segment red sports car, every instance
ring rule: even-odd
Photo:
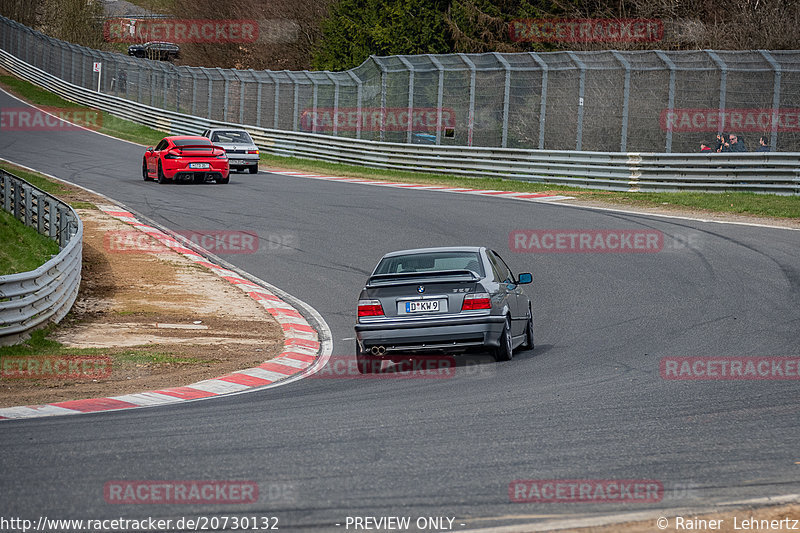
[[[229,162],[224,149],[213,145],[208,138],[197,136],[170,136],[161,140],[156,147],[148,147],[142,161],[142,175],[144,180],[157,179],[159,183],[186,180],[192,180],[196,183],[203,183],[208,179],[213,179],[218,183],[224,184],[229,182]]]

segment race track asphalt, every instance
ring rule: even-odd
[[[449,379],[308,379],[273,389],[174,406],[0,423],[2,516],[94,519],[215,515],[278,516],[281,530],[344,530],[346,516],[450,516],[456,530],[562,516],[685,506],[800,492],[800,394],[797,380],[679,381],[661,379],[659,364],[664,357],[737,356],[800,356],[800,231],[672,219],[484,197],[331,182],[266,173],[233,175],[229,185],[160,185],[140,179],[142,147],[83,131],[4,131],[0,133],[0,156],[98,191],[172,230],[242,230],[259,235],[257,253],[220,255],[228,261],[313,305],[327,321],[334,337],[333,355],[352,355],[355,300],[368,272],[384,252],[411,247],[474,244],[495,248],[516,272],[531,271],[537,348],[518,353],[512,361],[466,367]],[[112,480],[252,480],[260,485],[260,501],[251,504],[115,505],[104,500],[103,485]],[[652,229],[664,233],[664,249],[657,253],[515,253],[509,250],[508,232],[518,229]],[[520,479],[657,479],[664,487],[663,500],[655,503],[512,503],[508,483]],[[22,106],[0,92],[0,108]]]

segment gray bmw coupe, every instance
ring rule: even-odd
[[[532,274],[523,272],[516,278],[498,253],[483,247],[443,247],[397,251],[387,254],[380,260],[360,294],[355,328],[357,361],[360,373],[375,372],[375,361],[389,360],[400,361],[412,354],[461,352],[472,349],[489,350],[499,361],[511,359],[515,348],[521,345],[531,350],[534,345],[533,322],[531,300],[522,290],[522,285],[532,282]]]

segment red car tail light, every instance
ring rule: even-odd
[[[171,151],[170,151],[163,157],[166,159],[180,159],[182,156],[182,154]]]
[[[470,310],[491,309],[491,301],[489,293],[475,293],[473,294],[466,294],[463,301],[462,307],[462,311]]]
[[[379,300],[358,300],[358,317],[377,316],[384,316],[384,312],[381,304]]]

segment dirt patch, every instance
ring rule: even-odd
[[[79,209],[84,226],[82,282],[78,298],[69,315],[47,338],[62,345],[39,347],[25,357],[47,356],[66,359],[74,355],[110,357],[112,362],[111,375],[100,379],[0,379],[0,407],[117,395],[183,385],[257,365],[279,354],[283,348],[283,330],[268,312],[243,292],[205,268],[172,251],[128,225],[96,209]],[[67,186],[68,193],[58,195],[68,201],[92,202],[101,205],[109,201]],[[131,249],[119,244],[127,235],[143,249]]]

